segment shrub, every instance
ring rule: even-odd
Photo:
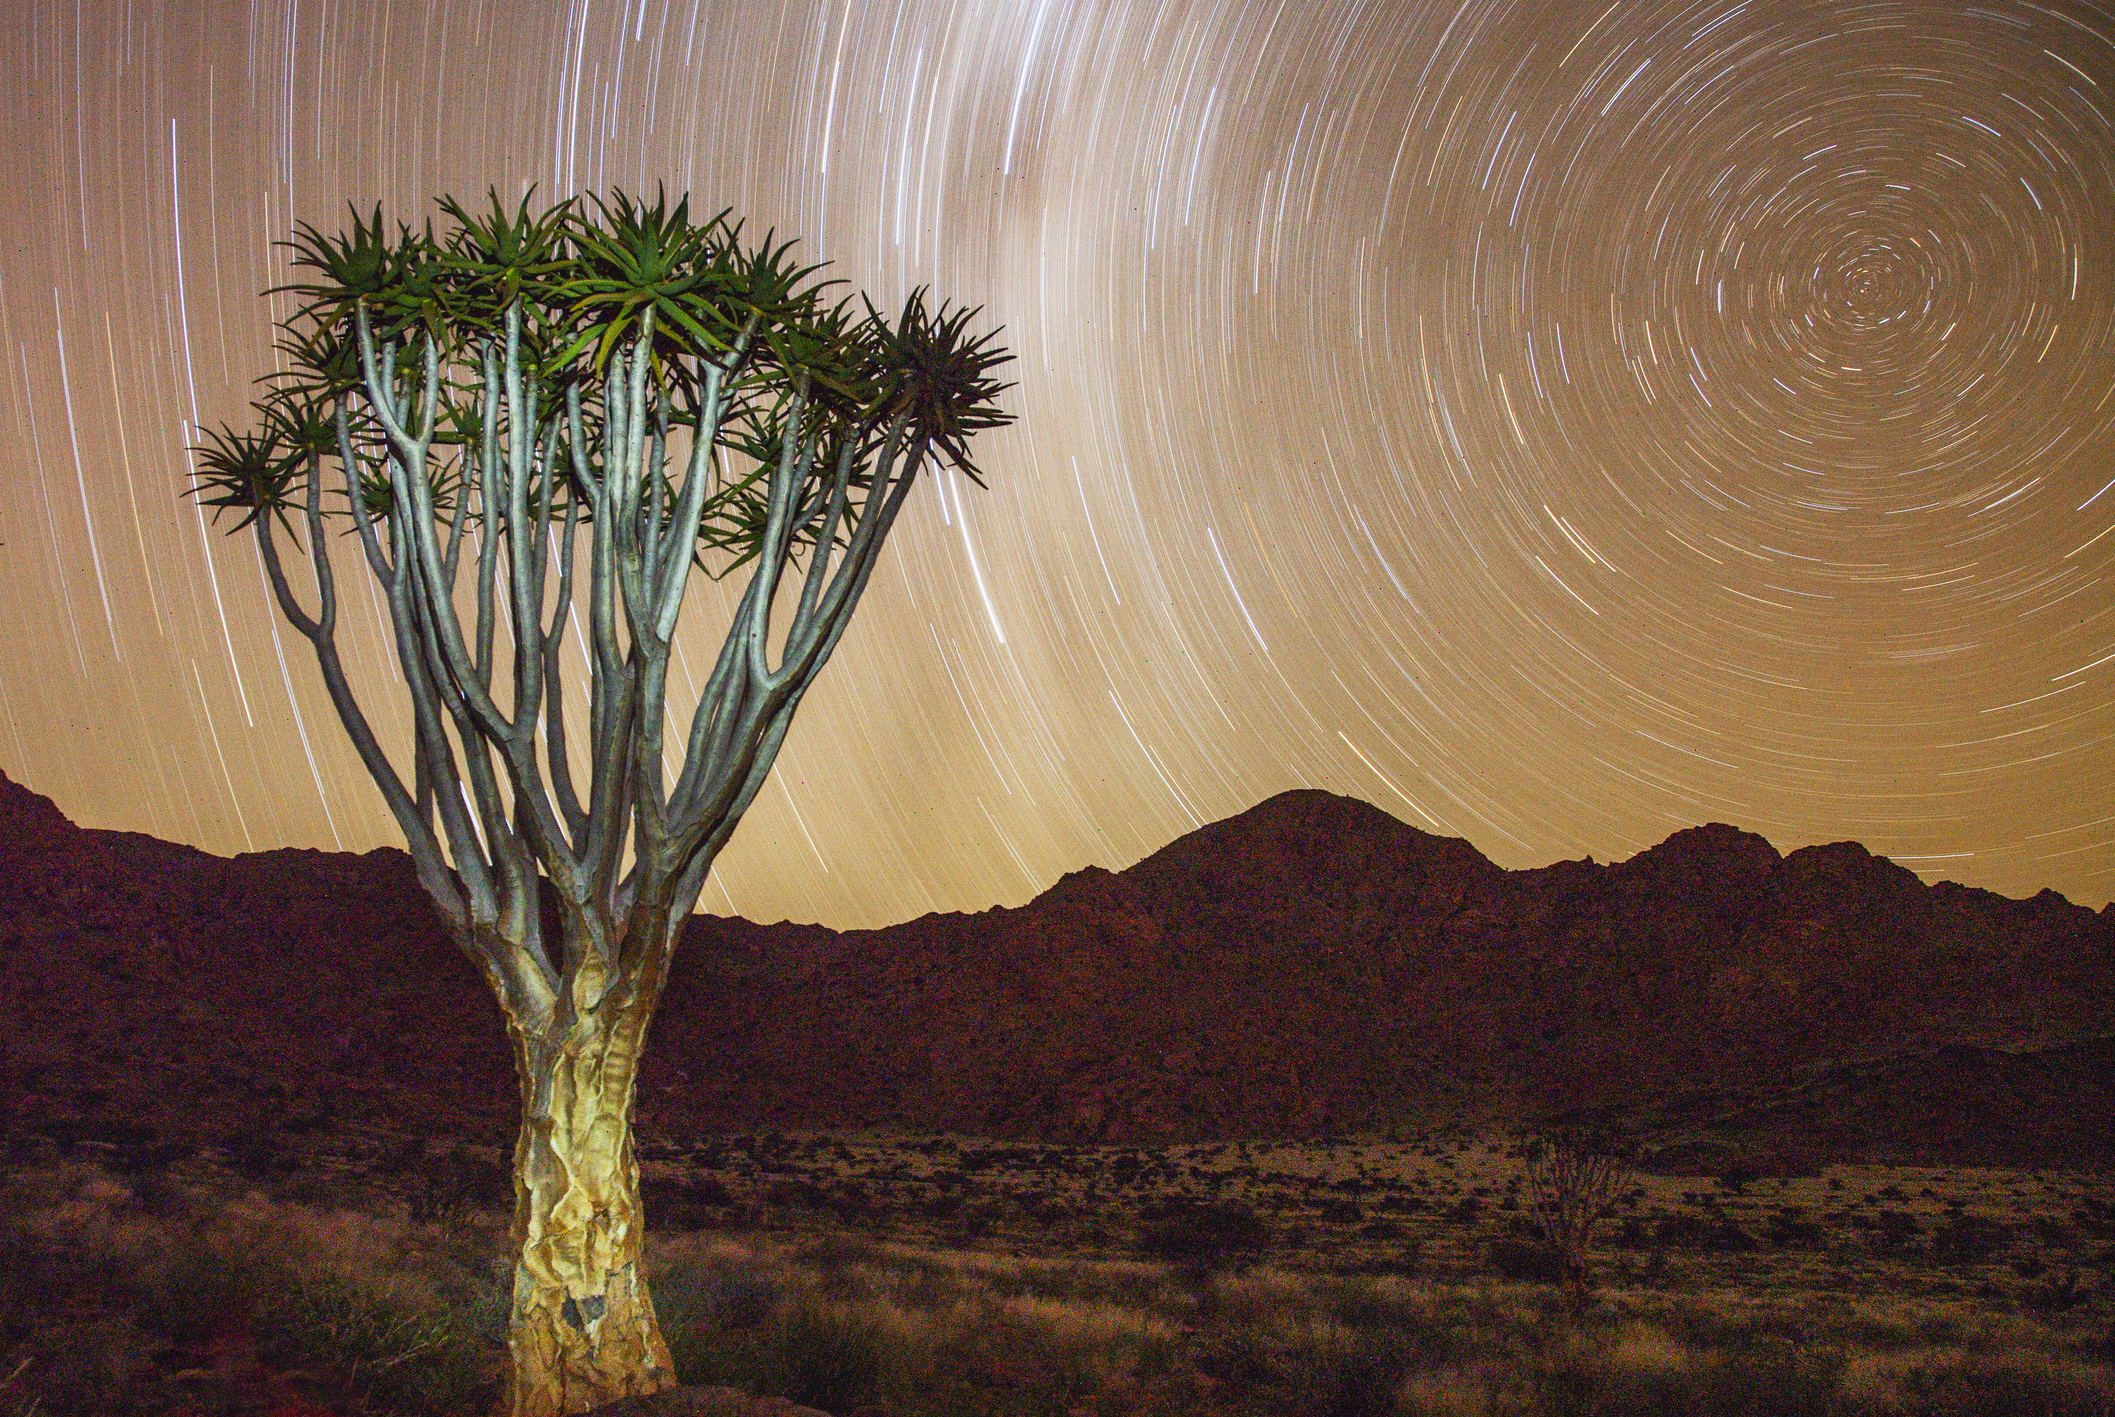
[[[1764,1233],[1765,1238],[1777,1248],[1808,1247],[1820,1245],[1824,1236],[1820,1224],[1808,1217],[1802,1209],[1795,1207],[1786,1207],[1774,1214]]]
[[[776,1338],[780,1396],[831,1412],[849,1412],[871,1406],[890,1367],[888,1335],[864,1315],[811,1302],[796,1302],[784,1313]]]
[[[392,1295],[372,1293],[329,1274],[296,1274],[293,1292],[264,1305],[284,1330],[288,1349],[311,1362],[337,1369],[352,1388],[392,1409],[407,1412],[452,1412],[468,1410],[490,1395],[485,1366],[486,1343],[464,1316],[423,1312]]]
[[[1403,1336],[1385,1328],[1353,1328],[1321,1323],[1296,1329],[1263,1367],[1257,1387],[1275,1401],[1270,1408],[1315,1417],[1392,1417],[1400,1410],[1396,1394],[1413,1364],[1409,1347]]]
[[[1142,1251],[1170,1264],[1194,1282],[1218,1270],[1243,1266],[1270,1244],[1270,1228],[1248,1206],[1231,1203],[1206,1204],[1178,1199],[1165,1201],[1143,1212],[1139,1244]]]
[[[1565,1255],[1545,1241],[1515,1236],[1497,1238],[1488,1247],[1487,1260],[1502,1278],[1518,1282],[1565,1283],[1569,1275]]]
[[[1955,1213],[1933,1231],[1931,1244],[1934,1257],[1952,1264],[1970,1264],[1984,1262],[2005,1248],[2011,1237],[2007,1228],[1989,1217],[1971,1213]]]
[[[1913,1248],[1915,1240],[1922,1234],[1922,1227],[1914,1215],[1905,1211],[1889,1208],[1879,1212],[1875,1226],[1874,1248],[1883,1253],[1897,1253]]]
[[[2077,1269],[2068,1269],[2061,1275],[2054,1275],[2027,1295],[2025,1300],[2031,1307],[2058,1312],[2068,1311],[2094,1295],[2090,1286],[2082,1286]],[[2115,1347],[2115,1339],[2111,1339],[2111,1347]]]

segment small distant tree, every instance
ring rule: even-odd
[[[1635,1146],[1611,1130],[1561,1126],[1529,1135],[1523,1149],[1527,1217],[1555,1259],[1565,1288],[1575,1304],[1584,1304],[1593,1290],[1592,1250],[1595,1230],[1635,1182]]]
[[[840,300],[771,238],[745,245],[738,224],[616,194],[609,200],[472,214],[451,198],[439,203],[453,227],[385,230],[381,209],[337,237],[297,227],[293,263],[313,278],[284,288],[302,303],[279,327],[287,370],[267,379],[251,431],[206,433],[191,491],[253,532],[279,610],[311,644],[331,702],[396,821],[443,922],[500,1002],[523,1100],[513,1167],[515,1261],[503,1413],[547,1417],[673,1386],[674,1376],[640,1265],[644,1226],[630,1126],[639,1061],[676,946],[712,863],[763,784],[804,694],[842,637],[918,473],[940,460],[981,482],[967,440],[1004,423],[991,370],[1010,356],[967,330],[975,311],[929,310],[920,291],[894,317]],[[338,593],[325,520],[328,483],[386,606],[413,718],[408,774],[391,763],[356,696],[337,647]],[[750,578],[688,725],[673,782],[663,764],[669,653],[693,568],[718,577],[747,566]],[[569,751],[564,683],[568,631],[584,621],[586,762]],[[276,526],[298,545],[289,513],[302,517],[315,606],[307,611],[283,567]],[[555,896],[560,938],[545,939],[539,899]]]

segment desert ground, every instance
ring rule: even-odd
[[[639,1143],[656,1299],[681,1379],[790,1397],[841,1417],[1464,1414],[1954,1414],[2077,1417],[2115,1413],[2115,1192],[2106,1173],[1833,1165],[1794,1175],[1636,1173],[1598,1237],[1594,1296],[1575,1306],[1523,1221],[1521,1151],[1511,1135],[1461,1130],[1328,1142],[1070,1148],[939,1137],[756,1134],[678,1146],[643,1128]],[[497,1396],[509,1186],[498,1150],[385,1133],[222,1148],[139,1144],[91,1128],[11,1138],[0,1239],[0,1417],[138,1413],[299,1417],[483,1412]]]

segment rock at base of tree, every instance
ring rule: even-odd
[[[828,1417],[823,1413],[783,1398],[753,1396],[725,1386],[685,1386],[646,1396],[628,1397],[594,1409],[589,1417]]]

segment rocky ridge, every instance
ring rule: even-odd
[[[1295,790],[1184,837],[1125,870],[1073,872],[1029,904],[857,932],[697,916],[663,1001],[640,1090],[641,1126],[674,1137],[758,1130],[893,1129],[1084,1142],[1319,1135],[1589,1107],[1620,1107],[1674,1129],[1731,1124],[1793,1152],[2023,1164],[2102,1164],[2115,1123],[2115,907],[2097,914],[2049,892],[2021,901],[1917,876],[1851,842],[1778,853],[1764,838],[1717,823],[1680,832],[1625,862],[1502,871],[1465,842],[1425,834],[1356,799]],[[402,1124],[488,1143],[511,1141],[517,1097],[498,1011],[431,911],[402,852],[271,851],[225,859],[137,834],[80,829],[46,799],[0,777],[0,1125],[34,1126],[86,1111],[112,1114],[158,1136],[215,1139],[251,1131]]]

